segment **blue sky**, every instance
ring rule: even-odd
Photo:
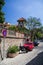
[[[41,23],[43,24],[43,0],[5,0],[5,7],[4,5],[3,10],[5,13],[5,21],[6,21],[12,24],[17,24],[17,20],[22,17],[26,18],[26,19],[30,17],[28,16],[36,17],[41,19]]]

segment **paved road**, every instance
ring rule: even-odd
[[[39,44],[39,46],[34,48],[33,51],[27,53],[21,54],[20,54],[14,58],[10,59],[12,58],[4,59],[0,64],[1,65],[43,65],[43,61],[42,63],[43,59],[43,42]]]

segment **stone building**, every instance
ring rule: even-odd
[[[20,18],[17,20],[18,24],[18,26],[22,27],[26,26],[23,24],[26,22],[26,18],[25,20],[22,16],[22,18]]]

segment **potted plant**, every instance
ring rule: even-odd
[[[8,57],[13,58],[14,57],[19,54],[17,53],[19,50],[18,46],[15,45],[8,48],[7,58]]]

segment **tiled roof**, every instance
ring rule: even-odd
[[[16,21],[24,22],[22,21],[26,21],[26,19],[22,17],[23,18],[20,18]]]

